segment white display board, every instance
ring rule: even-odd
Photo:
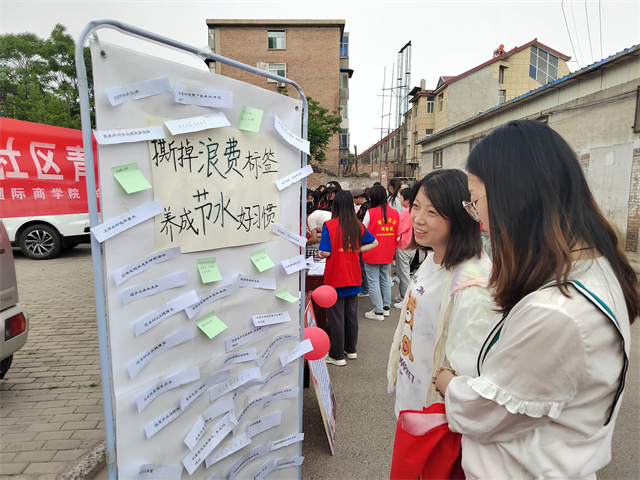
[[[301,430],[301,356],[309,342],[300,342],[300,247],[295,241],[301,230],[301,181],[307,173],[294,132],[301,132],[302,102],[264,89],[117,46],[91,41],[99,164],[101,224],[91,230],[102,246],[109,350],[112,374],[118,478],[299,478]],[[260,272],[271,259],[273,266]]]

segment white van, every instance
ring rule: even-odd
[[[0,222],[0,320],[4,331],[0,335],[0,379],[4,378],[12,363],[13,354],[25,345],[28,334],[28,315],[26,309],[18,303],[18,292],[14,261],[11,247],[6,230],[1,220]]]
[[[25,256],[34,259],[47,259],[55,257],[64,248],[71,248],[80,243],[90,242],[90,228],[86,187],[86,175],[82,131],[4,118],[0,118],[0,217],[4,222],[12,246],[19,247]],[[98,159],[94,141],[94,159]]]

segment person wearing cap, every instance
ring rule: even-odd
[[[341,190],[341,188],[331,183],[328,183],[326,187],[323,192],[323,195],[319,203],[318,208],[326,210],[331,211],[332,203],[336,193]]]

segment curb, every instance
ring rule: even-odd
[[[66,473],[59,475],[56,480],[67,480],[92,479],[106,467],[106,450],[105,441],[103,441],[98,444],[89,452],[82,457],[80,459],[78,463],[73,469]]]

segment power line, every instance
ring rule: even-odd
[[[602,24],[601,5],[601,0],[598,1],[599,15],[600,35],[600,57],[602,60],[603,56],[602,39]]]
[[[576,22],[576,18],[575,14],[573,10],[573,0],[571,0],[570,5],[572,15],[573,19],[573,23],[576,37],[576,43],[578,47],[578,51],[580,55],[581,58],[584,59],[581,49],[579,39],[577,27]]]
[[[565,0],[561,0],[561,7],[563,14],[563,16],[565,23],[570,42],[574,57],[575,58],[578,65],[578,70],[580,67],[580,63],[577,57],[569,29],[565,11],[563,5]]]
[[[584,3],[585,8],[585,12],[587,28],[589,43],[590,50],[592,62],[592,64],[595,60],[593,53],[592,44],[591,39],[589,22],[588,18],[587,1],[588,0],[585,0],[585,5]]]

